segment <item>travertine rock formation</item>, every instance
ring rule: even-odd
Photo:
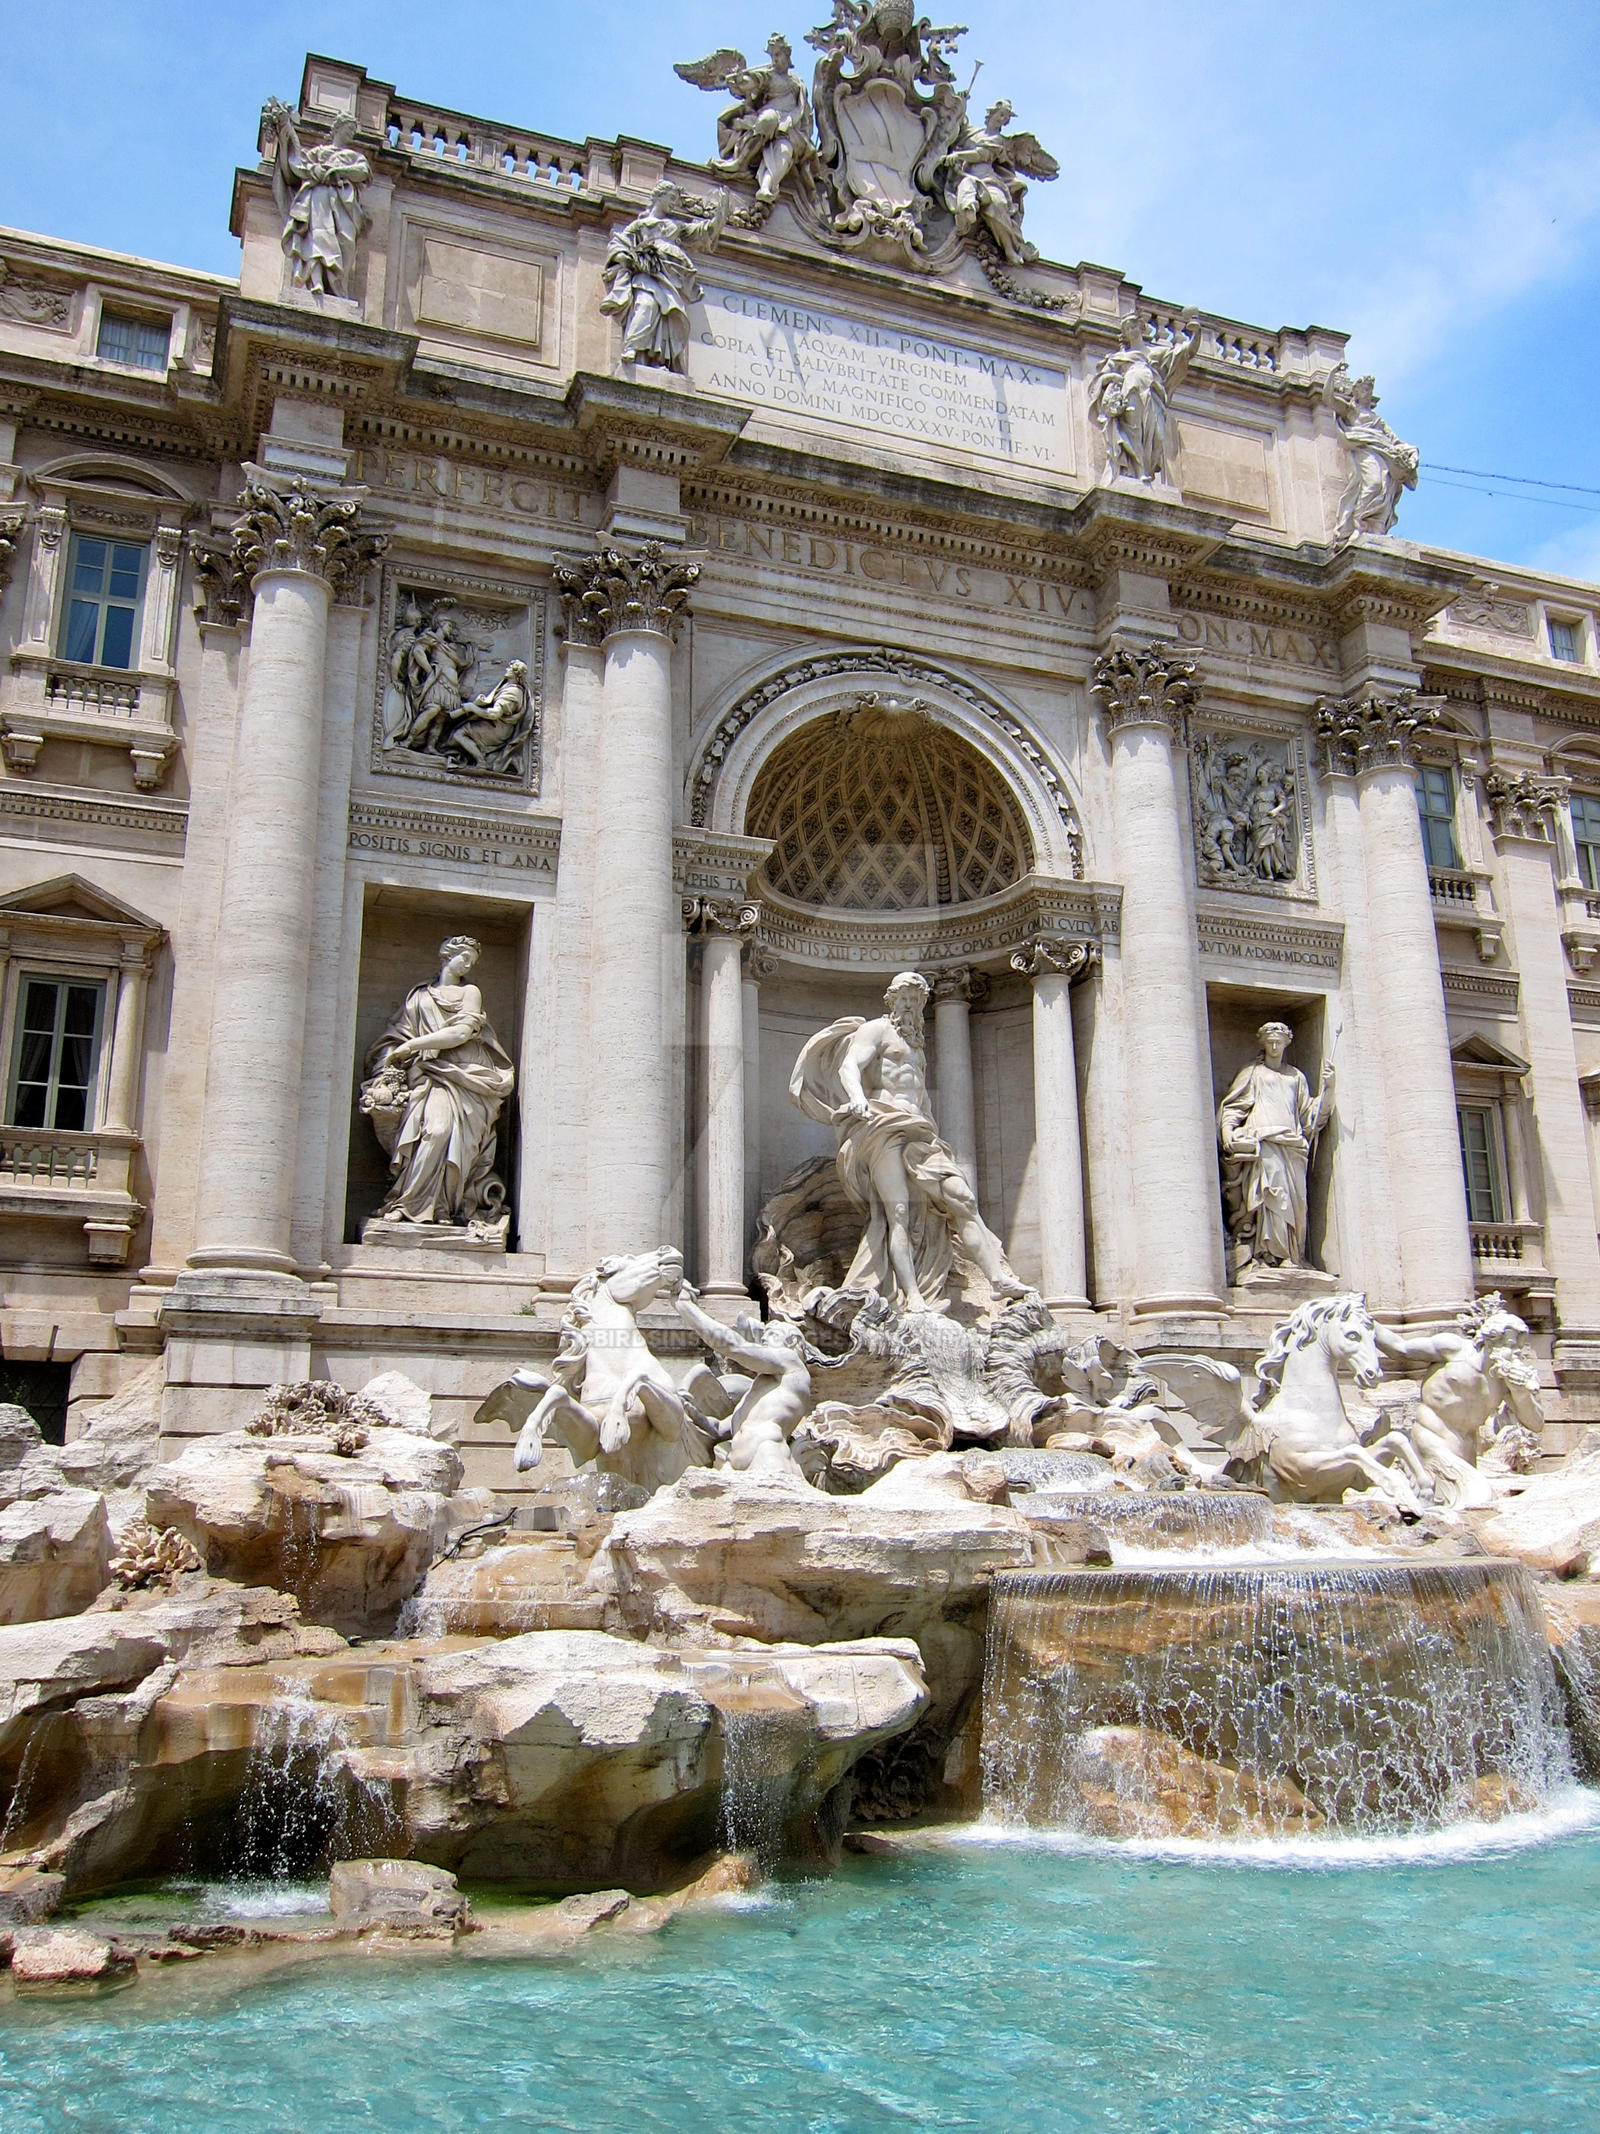
[[[110,1536],[105,1500],[97,1491],[60,1488],[50,1495],[18,1500],[0,1511],[0,1625],[15,1625],[71,1615],[89,1606],[105,1585],[109,1574]]]

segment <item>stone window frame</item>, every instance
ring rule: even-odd
[[[1184,753],[1189,793],[1189,828],[1193,876],[1197,889],[1209,896],[1239,896],[1314,905],[1320,901],[1313,829],[1312,782],[1307,732],[1301,720],[1208,700],[1202,712],[1190,716],[1187,748]],[[1287,882],[1212,881],[1201,872],[1198,784],[1194,769],[1197,740],[1202,736],[1267,742],[1285,747],[1292,779],[1297,844],[1296,875]]]
[[[0,1059],[6,1067],[2,1111],[9,1115],[24,983],[31,977],[99,983],[104,989],[90,1116],[83,1130],[67,1130],[0,1125],[0,1238],[7,1218],[82,1225],[90,1264],[122,1266],[146,1209],[133,1192],[134,1168],[143,1146],[141,1123],[146,999],[154,962],[166,935],[159,926],[73,875],[36,885],[0,899]]]
[[[134,784],[143,791],[161,787],[175,751],[176,648],[186,527],[196,507],[165,478],[137,461],[104,455],[82,455],[32,474],[29,485],[37,498],[21,635],[0,688],[0,753],[13,776],[33,773],[46,740],[58,739],[116,748],[130,756]],[[68,561],[75,534],[133,542],[148,551],[135,657],[127,669],[68,661],[59,651],[70,594]]]
[[[1527,1112],[1527,1086],[1530,1064],[1481,1031],[1470,1031],[1452,1045],[1451,1060],[1458,1120],[1463,1109],[1489,1113],[1495,1190],[1502,1211],[1490,1220],[1475,1220],[1469,1217],[1475,1275],[1481,1288],[1545,1294],[1551,1282],[1543,1263],[1543,1224],[1533,1198],[1538,1173],[1536,1136]]]
[[[115,986],[101,968],[31,959],[19,961],[8,971],[3,1015],[8,1032],[4,1061],[4,1084],[0,1099],[0,1131],[16,1134],[55,1132],[93,1133],[103,1119],[110,1051],[110,1025],[113,1020]],[[98,996],[90,1077],[86,1091],[86,1119],[83,1128],[63,1129],[52,1126],[30,1127],[15,1121],[22,1050],[22,1012],[24,995],[30,980],[62,987],[76,985],[93,987]],[[52,1072],[48,1087],[59,1097],[59,1077]]]
[[[1437,926],[1444,930],[1461,929],[1473,934],[1480,962],[1495,963],[1501,955],[1504,931],[1495,890],[1494,853],[1483,800],[1481,780],[1490,762],[1481,735],[1472,728],[1470,707],[1447,702],[1438,725],[1417,738],[1416,767],[1449,768],[1454,786],[1454,826],[1460,865],[1451,870],[1428,865],[1425,844],[1423,850]]]

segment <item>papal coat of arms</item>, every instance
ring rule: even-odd
[[[818,54],[810,99],[792,70],[788,43],[775,35],[766,67],[749,67],[741,53],[728,47],[675,71],[704,90],[728,89],[739,101],[719,120],[717,169],[757,175],[757,201],[732,218],[749,226],[764,222],[782,195],[817,241],[836,249],[866,249],[934,269],[946,264],[967,244],[998,265],[1026,264],[1036,255],[1021,233],[1027,181],[1055,178],[1059,167],[1031,134],[1007,132],[1013,108],[1003,100],[990,107],[980,125],[969,116],[968,93],[958,88],[950,54],[965,31],[918,17],[913,0],[834,0],[833,18],[806,39]]]

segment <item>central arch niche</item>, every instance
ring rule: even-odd
[[[746,815],[746,834],[774,841],[766,866],[766,879],[777,893],[814,907],[881,912],[922,909],[981,901],[1015,885],[1033,866],[1032,846],[1020,809],[995,768],[962,737],[937,722],[923,704],[874,695],[808,724],[778,747],[756,777]]]

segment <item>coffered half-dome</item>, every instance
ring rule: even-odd
[[[871,694],[805,727],[778,748],[756,777],[747,812],[746,833],[775,841],[766,876],[774,890],[807,905],[860,910],[904,910],[972,902],[995,895],[1020,879],[1034,864],[1021,810],[996,769],[974,747],[938,721],[921,701]]]

